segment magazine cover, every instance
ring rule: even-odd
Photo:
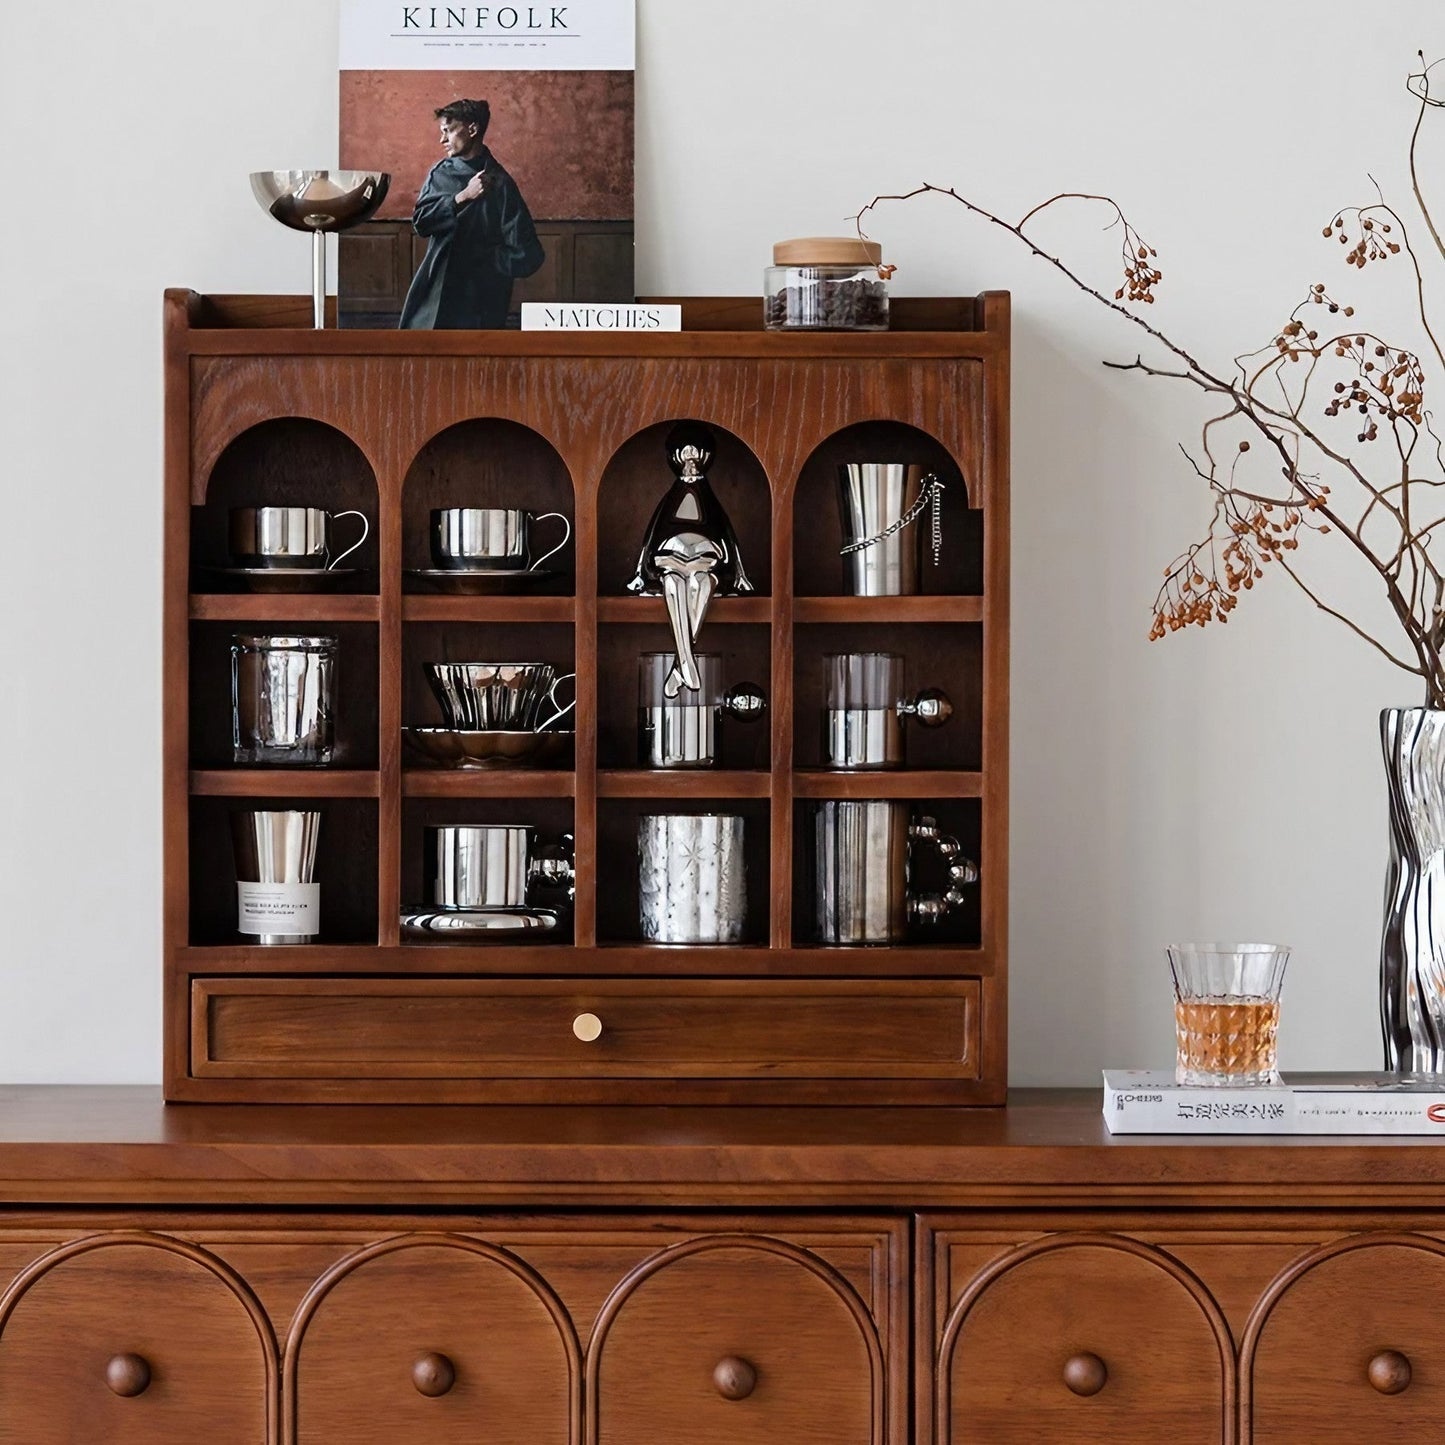
[[[633,301],[635,0],[567,0],[563,4],[477,5],[406,4],[398,0],[341,0],[340,167],[386,170],[392,178],[387,198],[373,218],[339,237],[338,312],[341,326],[458,329],[516,327],[523,302],[627,303]]]

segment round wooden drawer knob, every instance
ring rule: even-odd
[[[147,1361],[140,1354],[122,1353],[111,1358],[106,1367],[106,1383],[113,1393],[120,1397],[129,1398],[138,1396],[146,1390],[151,1382],[151,1371]]]
[[[1065,1363],[1063,1369],[1063,1380],[1069,1390],[1082,1397],[1094,1396],[1103,1389],[1108,1379],[1107,1367],[1101,1358],[1090,1352],[1080,1352],[1070,1357]]]
[[[741,1357],[729,1356],[720,1360],[713,1372],[713,1382],[720,1395],[729,1400],[736,1401],[744,1399],[752,1394],[757,1384],[757,1371],[749,1361]]]
[[[1372,1387],[1382,1394],[1393,1395],[1403,1392],[1411,1383],[1412,1373],[1410,1362],[1403,1353],[1393,1350],[1384,1350],[1372,1357],[1367,1367],[1367,1377]]]
[[[412,1368],[412,1380],[417,1391],[424,1396],[431,1398],[441,1397],[450,1391],[455,1383],[456,1373],[454,1365],[445,1354],[438,1352],[427,1352],[419,1356]]]
[[[602,1022],[598,1016],[592,1013],[582,1013],[575,1017],[572,1026],[574,1035],[578,1040],[588,1043],[594,1042],[602,1035],[603,1029]]]

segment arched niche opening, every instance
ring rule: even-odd
[[[569,529],[575,526],[574,486],[568,469],[557,449],[545,437],[520,423],[498,418],[475,418],[452,425],[428,440],[407,470],[403,493],[403,567],[410,572],[426,571],[438,565],[432,550],[432,512],[442,509],[462,507],[523,510],[540,519],[545,513],[562,513]],[[575,548],[569,535],[566,545],[536,568],[539,576],[527,591],[545,595],[571,594],[575,587]],[[534,561],[550,551],[566,532],[561,522],[553,518],[531,523],[531,554]]]
[[[619,448],[605,469],[598,493],[598,591],[601,596],[622,595],[634,574],[653,512],[675,479],[667,461],[667,438],[679,419],[653,425],[634,435]],[[771,489],[763,466],[748,446],[728,430],[703,420],[715,439],[716,453],[706,475],[733,527],[743,565],[757,595],[771,593]]]
[[[236,573],[236,561],[229,552],[228,519],[233,508],[260,506],[315,506],[333,514],[359,510],[367,520],[368,534],[363,544],[340,562],[345,571],[338,591],[376,593],[378,582],[378,492],[375,474],[361,449],[347,434],[328,424],[306,417],[281,417],[261,422],[239,433],[220,454],[206,482],[203,499],[191,509],[191,559],[194,573],[192,590],[252,590]],[[351,516],[331,524],[331,554],[338,557],[360,535],[361,521]]]
[[[972,498],[980,494],[981,477],[965,478],[957,461],[940,442],[916,427],[893,421],[867,421],[847,427],[824,440],[806,460],[794,492],[794,592],[798,597],[847,595],[846,570],[840,551],[845,542],[840,505],[839,469],[843,464],[873,462],[921,465],[939,476],[944,486],[942,501],[942,542],[939,565],[933,565],[929,538],[931,527],[928,509],[908,529],[922,548],[920,591],[937,595],[979,595],[983,587],[983,515]]]

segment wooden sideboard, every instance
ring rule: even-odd
[[[0,1440],[35,1445],[451,1445],[483,1439],[503,1445],[777,1445],[1159,1445],[1366,1445],[1438,1442],[1445,1408],[1445,1350],[1436,1321],[1445,1274],[1445,1153],[1430,1141],[1109,1138],[1095,1092],[1016,1092],[1004,1110],[163,1105],[155,1089],[12,1088],[0,1093]]]

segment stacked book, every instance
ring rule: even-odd
[[[1445,1077],[1357,1073],[1285,1073],[1276,1084],[1202,1087],[1176,1084],[1172,1071],[1108,1070],[1104,1071],[1104,1117],[1109,1132],[1117,1134],[1252,1134],[1445,1136]]]

